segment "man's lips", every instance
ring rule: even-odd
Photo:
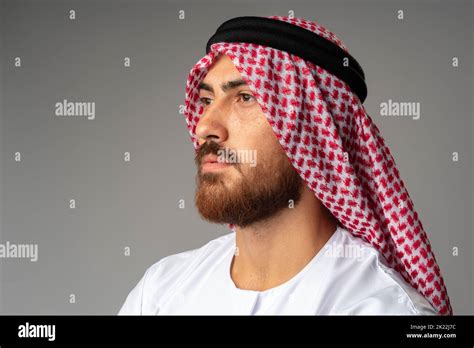
[[[216,155],[212,154],[207,154],[209,155],[205,155],[202,160],[202,165],[209,163],[217,163],[218,161],[218,157]]]
[[[205,156],[204,156],[201,163],[201,171],[202,173],[207,172],[219,170],[230,166],[230,163],[220,162],[219,163],[217,155],[210,154]]]

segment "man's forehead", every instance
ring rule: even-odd
[[[209,68],[208,71],[203,80],[204,83],[210,84],[215,81],[234,80],[242,78],[240,73],[235,66],[230,58],[226,55],[220,54],[215,60]]]
[[[211,70],[217,66],[231,67],[235,68],[235,67],[230,57],[226,54],[224,54],[220,53],[214,60],[210,67]]]
[[[234,88],[241,86],[248,86],[248,85],[240,73],[234,65],[231,59],[226,55],[220,55],[209,68],[207,73],[203,79],[199,84],[199,90],[205,90],[213,92],[220,86],[221,91],[227,92]]]

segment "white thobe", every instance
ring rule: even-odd
[[[149,267],[136,286],[132,289],[119,311],[119,315],[303,315],[433,315],[437,313],[424,297],[416,290],[405,282],[397,272],[387,266],[379,252],[369,244],[354,236],[340,225],[324,246],[310,261],[305,267],[285,283],[264,291],[247,290],[238,288],[231,278],[230,269],[236,246],[235,231],[212,240],[201,247],[165,257]]]

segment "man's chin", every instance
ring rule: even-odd
[[[243,197],[239,197],[240,192],[234,192],[232,189],[232,185],[229,178],[225,178],[220,176],[216,176],[210,181],[202,181],[197,189],[195,199],[195,203],[199,213],[204,219],[214,223],[226,223],[225,215],[228,210],[235,206],[236,201],[241,201]]]
[[[196,193],[197,198],[209,203],[209,202],[222,201],[228,198],[232,199],[232,188],[235,187],[232,179],[227,178],[223,176],[216,176],[211,179],[202,181],[201,182]],[[220,202],[223,204],[224,202]]]
[[[205,172],[199,174],[199,190],[204,189],[214,189],[219,186],[229,190],[237,185],[241,179],[234,174],[236,173],[231,173],[229,169],[225,169],[221,171]]]

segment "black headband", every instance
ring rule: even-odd
[[[208,41],[206,47],[206,54],[210,52],[210,47],[213,43],[224,42],[244,42],[258,44],[281,50],[296,55],[325,69],[347,83],[363,103],[367,95],[367,89],[364,72],[356,60],[336,44],[327,39],[301,27],[280,20],[264,17],[244,16],[230,19],[219,26],[215,33]],[[343,59],[347,59],[349,64],[343,65]]]

